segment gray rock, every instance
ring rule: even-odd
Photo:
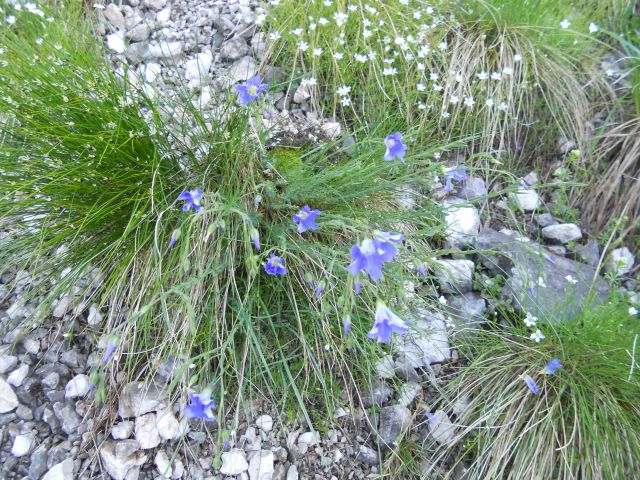
[[[557,223],[554,219],[552,215],[549,213],[543,213],[535,216],[536,221],[537,223],[540,228],[544,228]]]
[[[17,364],[18,360],[16,356],[8,355],[4,354],[0,356],[0,374],[3,374],[8,371],[14,368]]]
[[[557,146],[558,152],[564,155],[568,154],[571,150],[575,149],[577,146],[576,142],[565,137],[560,137],[557,142]]]
[[[530,188],[529,189],[519,188],[517,192],[511,194],[510,196],[520,208],[526,212],[534,211],[540,207],[540,198],[538,194],[534,189]]]
[[[307,100],[311,97],[311,93],[310,88],[308,85],[300,85],[296,90],[294,94],[293,101],[298,104],[302,103]]]
[[[55,389],[58,385],[60,380],[60,375],[56,372],[49,372],[42,380],[42,384],[51,389]]]
[[[378,431],[379,441],[382,447],[393,447],[397,446],[396,440],[411,424],[411,413],[407,407],[400,405],[386,406],[380,410],[380,415]]]
[[[303,444],[314,445],[319,443],[320,441],[320,436],[318,432],[313,431],[309,431],[302,434],[298,437],[298,442],[299,444]]]
[[[90,389],[90,381],[88,376],[83,374],[77,375],[68,382],[65,388],[65,398],[68,399],[80,398],[86,396]]]
[[[15,393],[10,385],[0,376],[0,414],[8,413],[18,407],[19,403],[18,399]]]
[[[188,81],[188,86],[191,88],[198,88],[204,83],[209,76],[209,70],[211,67],[213,60],[213,55],[209,52],[197,53],[196,58],[188,60],[185,64],[185,76]]]
[[[480,225],[480,219],[479,214],[476,208],[466,204],[460,199],[453,198],[445,200],[444,205],[446,210],[445,221],[445,233],[447,237],[447,243],[450,247],[459,248],[469,243],[473,243],[479,231]]]
[[[402,406],[407,407],[412,404],[419,394],[420,394],[421,390],[420,386],[414,383],[406,383],[401,386],[400,391],[398,397],[398,404]]]
[[[15,387],[20,387],[27,376],[29,372],[29,366],[23,364],[17,369],[12,372],[7,378],[7,382]]]
[[[383,383],[381,383],[372,386],[361,394],[361,401],[364,408],[369,408],[375,405],[380,406],[384,404],[391,396],[394,391]]]
[[[167,0],[144,0],[143,2],[144,6],[155,11],[159,11],[163,9],[166,5],[167,4]]]
[[[376,451],[364,445],[360,445],[356,457],[356,459],[365,464],[371,466],[377,466],[379,462],[378,455]]]
[[[433,363],[440,363],[450,358],[450,351],[446,326],[443,316],[438,312],[434,312],[424,309],[418,309],[416,313],[417,321],[411,324],[409,331],[399,338],[397,347],[398,351],[398,357],[401,358],[414,368],[419,368],[424,367]]]
[[[532,186],[538,183],[539,179],[537,174],[535,171],[531,171],[524,177],[524,181],[529,185]]]
[[[393,378],[394,374],[394,363],[393,358],[389,355],[385,355],[376,362],[375,367],[378,378],[384,379],[388,379]]]
[[[405,357],[401,357],[395,362],[394,367],[394,374],[399,378],[412,383],[419,383],[420,378],[414,367],[406,361]]]
[[[597,266],[600,260],[600,248],[597,240],[593,239],[583,245],[581,244],[576,244],[571,250],[575,256],[575,259],[592,266]]]
[[[456,196],[462,199],[467,200],[472,200],[486,197],[488,194],[487,188],[485,182],[482,178],[472,176],[468,176],[464,181],[462,187],[456,192]]]
[[[484,298],[480,297],[477,293],[471,292],[462,295],[453,295],[448,298],[448,307],[455,319],[461,320],[457,323],[459,327],[478,328],[485,321],[484,315],[486,311],[486,302]]]
[[[172,471],[171,466],[171,462],[167,453],[163,450],[158,450],[154,458],[154,463],[160,474],[162,479],[166,479],[171,477]]]
[[[586,306],[594,306],[606,300],[608,287],[607,283],[598,277],[594,268],[567,258],[555,255],[534,242],[524,243],[488,228],[478,236],[477,246],[481,262],[493,275],[502,274],[508,278],[502,292],[505,297],[512,300],[515,306],[525,312],[529,312],[543,321],[557,322],[566,319],[571,319]],[[569,283],[566,278],[569,274],[579,282],[574,285]],[[545,286],[538,285],[541,278]]]
[[[341,127],[340,123],[336,122],[323,122],[320,127],[322,131],[329,139],[334,140],[340,136],[341,132]]]
[[[578,240],[582,238],[582,233],[580,229],[576,224],[570,223],[560,224],[547,226],[542,229],[542,237],[546,240],[553,243],[567,244],[567,243]]]
[[[342,149],[346,154],[351,156],[355,154],[356,149],[355,145],[356,141],[355,137],[351,135],[347,136],[342,143],[341,147]]]
[[[149,449],[157,447],[160,443],[161,439],[158,429],[156,413],[149,413],[136,418],[134,430],[135,438],[143,449]]]
[[[224,475],[239,475],[248,470],[249,466],[246,460],[246,456],[244,451],[239,449],[233,449],[228,452],[222,453],[221,457],[222,463],[220,469],[220,473]]]
[[[107,441],[101,447],[99,451],[102,466],[114,480],[137,479],[139,472],[139,467],[147,461],[147,457],[140,449],[138,443],[134,440],[127,440],[119,442]]]
[[[253,455],[249,463],[248,472],[250,480],[272,480],[274,469],[274,456],[272,451],[262,450]]]
[[[81,422],[81,418],[76,412],[74,408],[71,404],[59,402],[53,403],[53,410],[56,418],[60,423],[62,430],[68,435],[75,433]]]
[[[626,246],[622,248],[618,248],[612,251],[605,265],[605,270],[609,273],[616,275],[624,275],[630,272],[635,262],[634,256]]]
[[[441,290],[446,293],[465,293],[472,291],[472,281],[475,265],[473,261],[461,259],[439,259],[435,261],[435,274],[440,285]]]
[[[46,444],[42,444],[33,451],[30,457],[29,470],[29,480],[40,480],[47,470],[47,460],[48,456]]]
[[[76,348],[72,348],[63,352],[60,357],[60,361],[71,368],[75,368],[79,367],[80,363],[80,358],[78,352]]]
[[[455,427],[446,413],[441,410],[437,410],[427,422],[429,431],[433,438],[441,445],[448,445],[453,442],[455,435]]]
[[[125,18],[120,10],[115,4],[111,3],[105,7],[105,9],[101,12],[110,25],[119,30],[124,29],[125,25]]]
[[[55,465],[50,469],[42,479],[43,480],[74,480],[73,474],[74,466],[73,460],[70,457],[62,462]]]
[[[125,386],[121,394],[118,409],[120,417],[125,418],[134,417],[166,408],[168,404],[168,399],[162,387],[153,382],[146,384],[139,382],[132,382]]]
[[[256,419],[256,426],[262,430],[263,431],[268,433],[269,432],[273,429],[273,423],[274,425],[273,419],[271,416],[267,415],[262,415]]]
[[[114,439],[119,440],[128,439],[132,435],[134,427],[134,423],[131,421],[123,421],[113,426],[111,431],[111,435]]]
[[[130,39],[133,42],[142,42],[148,40],[149,36],[150,36],[151,30],[148,24],[143,22],[137,25],[126,32],[125,37]]]
[[[225,60],[235,61],[247,55],[249,51],[249,47],[245,39],[239,36],[235,36],[235,37],[231,39],[224,42],[220,51],[221,58]]]
[[[157,412],[157,427],[160,437],[165,440],[173,440],[177,438],[181,435],[182,431],[180,427],[180,424],[171,410],[170,408]]]
[[[266,52],[267,46],[266,37],[264,33],[258,31],[253,37],[251,41],[251,46],[253,54],[259,59],[263,59]]]
[[[565,256],[567,252],[567,248],[562,245],[550,245],[546,246],[547,250],[559,256]]]
[[[245,56],[236,61],[230,68],[227,74],[227,80],[232,85],[239,82],[245,81],[254,76],[258,70],[258,66],[254,60],[250,56]]]
[[[296,465],[291,465],[288,469],[287,471],[286,480],[298,480],[299,478],[298,470]]]

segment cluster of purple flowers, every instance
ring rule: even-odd
[[[560,358],[553,358],[547,363],[542,371],[542,374],[553,375],[560,369],[564,367],[561,362]],[[528,375],[523,376],[524,381],[527,386],[534,395],[539,395],[539,388],[537,384],[533,378]]]

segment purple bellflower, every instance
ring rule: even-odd
[[[445,186],[443,191],[448,192],[453,190],[452,180],[460,183],[465,180],[466,176],[466,166],[456,167],[452,166],[445,170],[444,174],[445,182]]]
[[[344,335],[346,336],[349,334],[351,326],[351,316],[348,314],[346,314],[343,319]]]
[[[428,423],[433,426],[434,426],[437,424],[437,420],[434,414],[430,412],[426,412],[425,415],[426,418]]]
[[[528,375],[527,375],[523,377],[523,379],[528,387],[534,395],[538,395],[539,393],[539,388],[536,383],[534,379]]]
[[[261,77],[257,75],[247,80],[245,84],[240,85],[236,85],[236,88],[241,105],[246,106],[251,102],[258,98],[259,94],[266,89],[268,85],[263,83]]]
[[[180,194],[177,201],[184,201],[186,202],[183,207],[183,211],[188,212],[192,206],[196,212],[201,212],[201,205],[200,205],[203,192],[200,188],[192,191],[186,191]]]
[[[310,229],[314,231],[317,229],[316,218],[321,212],[317,209],[311,210],[309,206],[305,205],[300,211],[299,213],[293,216],[293,221],[298,224],[298,232],[302,233]]]
[[[315,291],[315,295],[314,293],[316,299],[319,299],[324,289],[324,287],[322,284],[318,284],[318,285]]]
[[[279,257],[272,253],[271,252],[269,259],[266,263],[263,263],[264,268],[266,273],[270,275],[282,275],[286,274],[286,269],[284,265],[283,259]]]
[[[119,339],[117,336],[110,336],[102,359],[102,364],[106,364],[113,355],[118,347]]]
[[[384,161],[390,161],[395,158],[401,159],[404,165],[404,161],[403,159],[407,150],[407,146],[402,142],[402,135],[400,132],[396,132],[396,133],[388,135],[385,140],[386,151],[384,157]]]
[[[361,291],[362,283],[360,282],[354,282],[354,291],[355,295],[359,295]]]
[[[252,229],[251,234],[250,232],[251,240],[254,245],[255,249],[259,251],[261,248],[259,232],[255,229]]]
[[[392,333],[402,334],[408,330],[408,326],[406,322],[401,319],[386,306],[382,301],[378,300],[375,316],[375,322],[371,330],[368,334],[368,338],[376,339],[380,343],[385,343],[390,345]]]
[[[554,358],[548,362],[545,367],[543,371],[544,374],[548,374],[552,375],[556,373],[556,371],[564,367],[561,362],[562,361],[558,358]]]
[[[211,393],[207,388],[199,394],[189,394],[190,404],[184,410],[185,417],[190,418],[200,418],[209,421],[215,421],[216,419],[212,412],[212,408],[215,407],[215,402],[211,397]]]
[[[382,267],[383,263],[393,261],[398,252],[397,248],[393,243],[400,243],[403,239],[402,235],[392,232],[387,232],[375,231],[372,239],[366,239],[359,245],[354,245],[351,249],[350,253],[352,262],[348,269],[352,275],[356,275],[363,270],[368,273],[372,281],[378,281],[382,276]]]

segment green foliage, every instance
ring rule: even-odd
[[[444,388],[441,407],[449,412],[457,399],[464,397],[470,401],[469,408],[454,421],[461,426],[456,437],[456,448],[432,454],[432,463],[448,455],[467,468],[472,478],[575,478],[582,475],[589,478],[628,478],[636,469],[636,460],[640,451],[640,411],[636,400],[640,392],[640,373],[635,362],[639,329],[636,319],[627,312],[628,304],[615,298],[611,303],[585,313],[574,321],[554,326],[542,326],[548,339],[538,345],[521,336],[520,329],[496,334],[480,334],[462,347],[471,360],[471,364],[463,369],[455,380]],[[565,366],[554,375],[542,374],[546,363],[553,358],[559,358]],[[529,374],[541,389],[539,395],[533,395],[521,378]]]

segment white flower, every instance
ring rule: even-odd
[[[368,38],[372,35],[372,31],[365,29],[363,29],[363,38]]]
[[[333,58],[337,60],[339,60],[343,59],[344,55],[342,52],[334,52],[333,54]]]
[[[442,119],[448,119],[450,117],[450,113],[446,111],[442,113],[441,116]]]
[[[422,45],[417,54],[418,57],[420,58],[424,58],[429,55],[430,51],[430,47],[426,45]]]
[[[433,156],[435,160],[439,160],[441,157],[441,152],[435,152]]]
[[[318,19],[318,23],[323,26],[328,24],[329,22],[328,18],[322,17]]]
[[[568,29],[571,24],[569,20],[568,19],[564,19],[561,23],[560,21],[560,27],[561,25],[562,29]]]
[[[409,1],[408,3],[408,0],[399,0],[399,3],[402,5],[406,5],[404,6],[408,5]]]
[[[396,36],[394,43],[397,45],[401,46],[405,44],[406,44],[406,40],[403,37],[399,36],[397,38]]]
[[[344,106],[349,106],[351,105],[351,101],[349,97],[342,97],[340,101],[341,105]]]
[[[314,31],[316,30],[317,24],[315,23],[310,23],[308,27],[310,29],[308,30]]]
[[[292,33],[297,36],[301,36],[303,32],[303,29],[301,28],[297,28],[293,30],[292,29]]]
[[[592,33],[596,33],[599,31],[599,27],[594,23],[590,23],[589,28],[589,33],[594,34]]]
[[[501,102],[497,107],[498,109],[502,111],[506,111],[508,108],[508,104],[505,102]]]
[[[317,84],[317,79],[314,77],[310,77],[301,80],[301,86],[316,86]]]
[[[315,56],[320,56],[322,53],[322,49],[320,48],[315,48],[312,53],[314,57]]]
[[[506,75],[512,75],[514,72],[513,68],[509,67],[504,67],[503,71],[502,73]]]
[[[535,341],[536,343],[540,343],[540,341],[545,339],[546,338],[542,332],[538,329],[535,332],[530,335],[530,339]]]
[[[466,107],[472,108],[475,104],[476,103],[473,97],[466,97],[465,95],[464,99],[464,103]]]
[[[483,71],[475,75],[477,76],[479,80],[487,80],[485,79],[489,78],[489,74],[487,72]]]
[[[458,104],[460,100],[460,98],[456,95],[451,95],[449,101],[452,104]]]
[[[355,60],[361,63],[366,63],[368,58],[366,55],[356,54],[354,56]]]
[[[523,56],[519,54],[515,54],[514,57],[514,61],[517,62],[523,61],[522,60]]]
[[[419,71],[424,71],[426,69],[426,65],[423,63],[418,63],[417,62],[416,67]]]
[[[349,4],[348,9],[350,12],[354,12],[358,10],[358,6],[356,5],[350,5]],[[326,1],[325,4],[326,6]]]
[[[565,278],[569,284],[570,284],[574,285],[578,283],[578,280],[574,279],[571,275],[567,275]]]
[[[333,18],[338,26],[341,26],[345,24],[348,18],[348,14],[341,12],[338,12],[334,13]]]
[[[529,312],[528,311],[525,317],[524,322],[527,327],[532,327],[536,326],[537,322],[537,317],[534,316]]]
[[[413,14],[413,18],[416,19],[420,19],[421,17],[421,13],[419,11],[415,11]]]
[[[418,105],[418,109],[422,110],[426,110],[427,109],[427,105],[423,102],[419,102]]]
[[[324,0],[323,2],[324,6],[328,6],[326,7],[332,6],[333,2],[333,0]]]
[[[440,296],[438,299],[439,303],[443,305],[447,305],[447,300],[444,296]]]
[[[488,107],[493,107],[494,105],[494,100],[490,98],[486,100],[485,105]]]
[[[7,15],[6,19],[5,19],[8,24],[11,25],[15,24],[16,20],[16,17],[12,15],[8,16]]]
[[[459,83],[463,81],[463,77],[461,73],[456,73],[454,77],[455,81]]]
[[[281,38],[281,34],[277,31],[273,31],[275,32],[271,32],[268,37],[270,40],[275,41],[279,40]]]
[[[351,87],[349,86],[342,86],[337,89],[337,94],[340,96],[346,96],[350,93],[351,89]]]
[[[300,41],[297,44],[297,48],[301,51],[303,52],[307,50],[308,50],[309,46],[308,42]]]
[[[397,73],[397,69],[393,67],[388,67],[390,68],[384,68],[382,72],[383,76],[389,76],[396,75]]]
[[[270,0],[269,3],[273,6],[278,6],[280,4],[280,0]]]
[[[416,86],[417,90],[420,92],[424,92],[426,90],[426,86],[424,84],[420,83],[419,82]]]
[[[370,51],[367,55],[368,59],[370,60],[374,60],[376,57],[376,52],[372,51]]]
[[[433,86],[433,90],[437,92],[441,91],[443,90],[443,86],[442,86],[438,84],[434,84]]]
[[[434,72],[429,74],[431,75],[429,76],[431,81],[437,81],[439,77],[440,76],[436,73]]]
[[[543,288],[546,288],[547,286],[543,278],[538,276],[537,285]]]
[[[434,11],[434,10],[431,6],[427,7],[425,11],[426,11],[427,14],[432,15]]]
[[[500,72],[493,72],[491,75],[491,79],[493,80],[497,80],[497,81],[501,80],[502,76]]]
[[[443,41],[438,44],[438,48],[442,51],[444,51],[446,50],[448,46],[446,42],[444,41]]]
[[[628,312],[631,315],[636,315],[638,314],[638,310],[634,307],[633,306],[629,307]]]
[[[611,69],[607,69],[605,73],[608,77],[614,77],[616,74],[615,70]]]

